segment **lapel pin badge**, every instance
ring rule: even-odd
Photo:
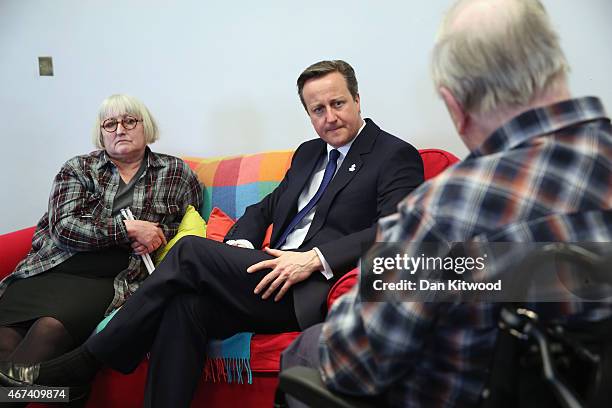
[[[356,165],[353,163],[349,168],[348,170],[351,172],[354,172],[356,169]]]

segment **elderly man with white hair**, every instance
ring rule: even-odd
[[[489,241],[531,242],[541,240],[576,242],[589,235],[589,226],[597,226],[600,239],[610,238],[612,229],[612,128],[600,100],[594,97],[572,99],[567,82],[568,64],[543,6],[538,0],[467,0],[454,3],[445,18],[433,52],[432,70],[435,87],[444,102],[459,135],[471,152],[464,160],[413,192],[400,204],[398,213],[379,220],[379,240],[403,244],[408,254],[420,255],[419,244],[428,243],[450,247],[453,242],[466,242],[480,236]],[[372,302],[363,291],[355,288],[333,306],[325,323],[308,329],[283,355],[283,369],[296,365],[316,365],[327,388],[351,395],[382,395],[390,406],[443,407],[472,406],[478,403],[485,385],[497,334],[497,319],[500,304],[482,302],[464,303],[407,302],[390,297],[385,301]],[[587,320],[593,318],[595,311],[578,303],[566,305],[564,311]],[[598,318],[610,317],[610,304],[593,304]]]

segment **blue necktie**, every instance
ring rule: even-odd
[[[273,248],[280,248],[285,242],[288,236],[317,203],[330,183],[335,173],[337,166],[337,160],[339,156],[338,150],[334,149],[329,152],[329,160],[326,166],[321,184],[315,194],[302,210],[297,213],[285,230]]]

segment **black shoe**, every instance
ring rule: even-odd
[[[38,377],[40,369],[40,364],[35,364],[15,363],[7,361],[0,361],[0,384],[4,386],[17,387],[30,386],[34,384]]]
[[[5,361],[0,361],[0,385],[6,387],[31,387],[44,388],[49,386],[36,384],[40,369],[40,364],[34,364],[16,363]],[[84,384],[86,385],[72,386],[69,387],[69,402],[80,401],[86,403],[91,390],[91,384]]]

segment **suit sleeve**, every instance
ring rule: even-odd
[[[424,181],[423,165],[420,155],[416,149],[410,145],[405,145],[395,150],[385,162],[380,171],[377,184],[377,219],[397,212],[397,204]],[[343,237],[332,242],[327,243],[317,246],[334,272],[335,276],[341,275],[356,266],[357,261],[362,254],[364,248],[370,247],[375,239],[377,226],[375,222],[372,226],[363,230]]]

